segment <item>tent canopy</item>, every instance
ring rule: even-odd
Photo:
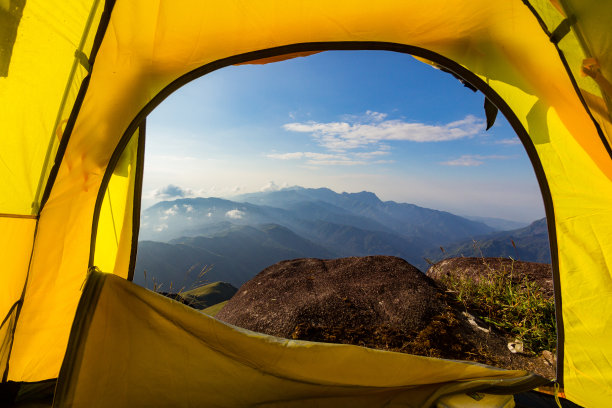
[[[612,125],[610,120],[612,65],[610,18],[612,3],[591,0],[417,1],[240,1],[84,0],[64,1],[6,0],[0,2],[0,265],[0,318],[0,364],[4,381],[33,382],[57,378],[65,358],[82,359],[74,354],[74,318],[89,267],[129,280],[133,274],[139,217],[146,116],[169,94],[194,78],[229,65],[337,49],[380,49],[413,54],[460,76],[482,91],[506,116],[524,144],[540,183],[549,225],[556,295],[559,347],[558,379],[569,398],[583,405],[600,405],[612,398],[612,278]],[[93,301],[91,313],[80,312],[93,320],[98,312]],[[246,340],[237,335],[232,344],[238,347]],[[107,308],[109,322],[119,312]],[[111,348],[116,339],[97,346]],[[158,318],[144,311],[154,324]]]

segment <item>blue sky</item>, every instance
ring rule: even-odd
[[[541,195],[529,160],[515,133],[500,114],[494,127],[485,133],[483,94],[472,92],[451,76],[403,54],[380,51],[336,51],[265,65],[247,65],[228,67],[207,75],[181,88],[161,104],[148,118],[143,206],[148,207],[157,201],[185,196],[211,196],[230,197],[236,194],[298,185],[306,187],[328,187],[339,192],[373,191],[382,199],[411,203],[464,215],[488,216],[528,222],[544,216]]]

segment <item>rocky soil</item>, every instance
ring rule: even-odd
[[[525,369],[549,378],[554,378],[554,371],[550,356],[532,356],[509,352],[508,345],[514,339],[504,333],[496,331],[476,319],[449,297],[448,293],[432,279],[400,258],[387,256],[369,256],[328,260],[314,259],[299,259],[280,262],[265,269],[241,287],[216,316],[220,320],[251,330],[285,338],[348,344],[433,357],[466,360],[512,369]],[[449,273],[442,266],[430,274]],[[477,279],[479,275],[475,267],[470,270]]]

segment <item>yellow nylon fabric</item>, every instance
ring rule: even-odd
[[[559,0],[566,16],[573,16],[576,20],[571,33],[558,44],[567,57],[570,67],[588,105],[600,125],[609,144],[612,144],[612,53],[609,46],[612,42],[612,31],[610,27],[612,12],[612,3],[608,1],[586,0]],[[597,77],[593,77],[582,72],[585,58],[592,59],[596,64]]]
[[[612,143],[612,119],[610,113],[612,109],[612,54],[609,49],[612,38],[612,32],[609,28],[612,11],[612,3],[593,0],[560,0],[556,1],[546,0],[531,0],[531,4],[544,21],[548,30],[553,33],[565,17],[573,19],[571,29],[558,44],[568,63],[571,72],[591,112],[599,124],[608,143]],[[595,77],[585,74],[583,70],[585,63],[589,65],[595,62],[595,69],[599,75]]]
[[[612,337],[611,313],[612,309],[612,202],[612,190],[609,179],[599,172],[590,159],[562,126],[554,110],[548,114],[549,129],[558,136],[551,143],[538,149],[542,157],[554,157],[558,170],[564,169],[567,163],[572,163],[572,172],[563,172],[561,177],[551,178],[551,189],[555,195],[558,243],[560,252],[562,311],[565,329],[564,382],[565,394],[573,401],[584,406],[605,406],[612,396],[612,367],[609,362],[612,357],[611,341]],[[568,190],[568,184],[575,187]]]
[[[514,98],[500,86],[493,85],[495,89],[506,99],[527,125],[546,172],[554,202],[561,277],[562,314],[565,327],[564,386],[567,397],[583,406],[606,406],[612,397],[612,341],[612,259],[612,190],[609,167],[611,160],[602,143],[592,137],[590,142],[579,138],[585,129],[593,128],[583,116],[572,114],[582,112],[574,95],[548,94],[538,109],[521,114],[516,103],[510,103]],[[584,58],[595,57],[605,78],[612,79],[612,54],[609,48],[612,38],[612,32],[609,28],[612,14],[612,3],[608,2],[561,0],[557,8],[547,0],[531,2],[552,32],[567,15],[574,16],[577,21],[572,30],[558,43],[585,99],[608,141],[612,140],[612,129],[609,112],[610,95],[592,78],[581,74]],[[537,119],[540,125],[533,123],[537,112],[546,117]],[[554,84],[562,83],[559,79],[550,80]],[[598,169],[596,163],[603,163]]]
[[[12,218],[4,216],[0,216],[0,260],[0,276],[2,280],[0,287],[0,323],[4,320],[13,305],[20,299],[26,280],[36,224],[36,219],[28,218]],[[0,329],[0,372],[4,372],[10,347],[9,338],[13,324],[9,317],[6,322]]]
[[[73,316],[87,268],[93,206],[109,158],[128,125],[149,100],[176,78],[202,65],[237,54],[284,45],[307,42],[380,41],[408,44],[425,48],[455,60],[486,80],[509,104],[532,137],[552,193],[558,241],[565,336],[566,394],[585,405],[605,406],[611,388],[608,362],[612,360],[612,338],[609,332],[612,308],[602,307],[610,296],[612,163],[593,124],[581,104],[554,47],[523,1],[382,1],[342,0],[333,2],[319,1],[182,1],[118,0],[94,69],[91,84],[49,200],[41,216],[33,260],[31,282],[17,329],[9,379],[36,381],[56,376],[64,353],[71,322],[65,317]]]
[[[72,0],[26,1],[17,31],[7,76],[0,79],[0,213],[17,214],[38,214],[41,195],[61,136],[82,80],[88,72],[75,62],[75,51],[81,46],[87,56],[91,49],[95,28],[83,36],[94,0]],[[93,13],[99,17],[101,10],[94,9]]]
[[[493,385],[502,387],[527,381],[534,378],[525,371],[496,369],[482,365],[422,357],[363,348],[355,346],[304,342],[277,338],[233,327],[167,298],[112,275],[93,273],[89,282],[76,318],[80,324],[72,335],[75,346],[69,352],[70,359],[63,365],[56,393],[55,407],[127,407],[143,406],[170,407],[180,406],[207,407],[391,407],[429,407],[440,395]]]
[[[17,314],[17,307],[9,310],[9,313],[3,317],[2,324],[0,327],[0,369],[3,374],[6,370],[8,362],[10,355],[10,351],[12,344],[12,334],[15,327]]]
[[[15,218],[0,216],[0,255],[0,271],[2,271],[2,285],[0,285],[0,323],[13,304],[21,297],[27,274],[36,223],[36,219],[28,218]]]
[[[134,187],[136,172],[138,141],[138,131],[131,139],[124,151],[112,175],[105,193],[100,213],[96,239],[94,265],[104,272],[112,273],[127,279],[131,252],[134,196]]]

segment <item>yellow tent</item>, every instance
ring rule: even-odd
[[[612,69],[612,2],[589,0],[410,0],[348,1],[208,0],[0,0],[0,374],[0,389],[58,379],[55,406],[426,406],[443,401],[443,396],[477,390],[487,395],[479,404],[504,406],[493,393],[511,393],[538,385],[540,379],[528,373],[358,348],[281,340],[240,330],[193,312],[130,283],[134,267],[138,227],[146,116],[167,96],[187,82],[228,65],[281,58],[328,50],[385,50],[410,54],[448,70],[474,85],[503,112],[523,142],[535,170],[546,207],[552,251],[559,342],[557,379],[570,399],[585,406],[605,406],[612,398],[612,177],[611,123]],[[88,274],[95,267],[104,272]]]

